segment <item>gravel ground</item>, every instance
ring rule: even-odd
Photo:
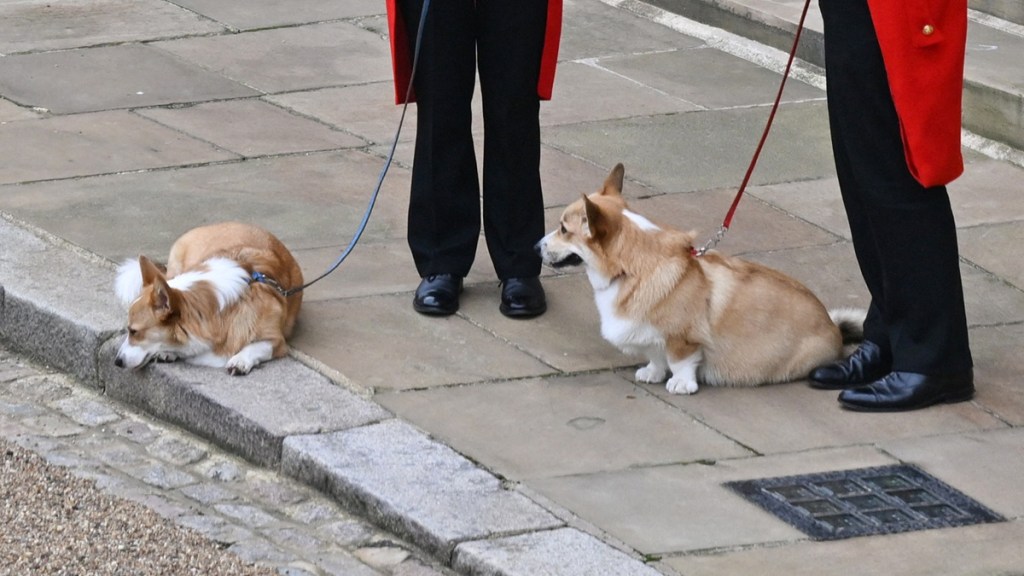
[[[241,559],[194,532],[177,526],[141,505],[107,495],[96,488],[93,482],[72,476],[67,470],[47,463],[39,456],[0,438],[1,467],[0,476],[0,575],[148,575],[227,574],[244,576],[277,574],[272,570],[246,564]]]

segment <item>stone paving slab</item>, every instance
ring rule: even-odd
[[[804,381],[745,389],[704,387],[695,396],[668,395],[663,386],[643,385],[647,389],[704,424],[758,454],[774,454],[827,448],[833,446],[869,445],[888,440],[952,433],[968,433],[1005,428],[1005,424],[990,414],[985,406],[986,394],[983,388],[977,401],[895,416],[891,414],[860,414],[834,409],[838,392],[812,389]],[[750,419],[749,414],[759,413],[757,420]]]
[[[700,109],[699,105],[668,93],[652,90],[633,79],[608,73],[606,69],[608,59],[603,59],[598,62],[575,63],[571,62],[559,64],[558,78],[551,101],[542,103],[540,118],[543,127],[617,118],[685,112]]]
[[[1001,488],[1012,484],[1024,474],[1024,430],[1016,428],[961,434],[946,434],[929,437],[905,438],[894,438],[878,443],[879,447],[904,462],[913,463],[944,479],[948,483],[1007,519],[1024,517],[1024,492],[1017,490],[1006,490]]]
[[[138,41],[189,35],[210,34],[224,31],[224,27],[171,3],[157,0],[63,0],[59,2],[44,0],[23,0],[0,4],[0,54],[35,52]]]
[[[611,549],[593,537],[572,528],[564,528],[555,530],[496,539],[463,543],[456,548],[453,564],[460,572],[474,576],[654,576],[659,572],[638,562],[615,550]]]
[[[532,480],[530,486],[643,554],[656,556],[711,550],[724,547],[739,547],[798,541],[806,538],[802,533],[746,501],[721,484],[728,481],[859,468],[892,464],[894,460],[877,449],[866,447],[852,447],[719,461],[712,464],[695,464],[627,469],[604,473]]]
[[[459,316],[432,318],[419,315],[411,309],[411,293],[327,302],[309,302],[302,313],[316,316],[320,322],[300,324],[292,340],[294,346],[364,386],[376,389],[407,389],[483,381],[499,378],[529,377],[551,373],[553,369],[501,339],[496,338]],[[474,288],[468,287],[464,293],[464,301],[474,297]]]
[[[394,103],[394,88],[391,81],[332,88],[293,92],[267,96],[268,101],[302,114],[375,143],[391,145],[403,108]],[[410,142],[414,140],[416,121],[416,106],[409,106],[406,111],[402,134],[402,141]]]
[[[475,288],[463,301],[461,309],[469,321],[481,327],[501,340],[513,343],[520,350],[563,373],[600,370],[636,364],[638,360],[622,353],[601,338],[599,321],[589,282],[582,273],[543,278],[543,285],[549,298],[548,309],[543,316],[527,322],[506,318],[499,313],[500,286],[494,281]]]
[[[727,235],[719,246],[721,251],[736,255],[754,252],[770,252],[814,246],[826,246],[834,244],[840,240],[835,233],[811,222],[784,216],[776,206],[759,200],[755,195],[756,189],[742,199]],[[736,195],[739,183],[731,188],[707,191],[667,194],[630,201],[630,208],[654,221],[677,229],[698,232],[695,241],[700,246],[720,227]],[[800,182],[798,186],[826,187],[832,180]],[[839,201],[838,190],[834,190],[834,200]],[[777,185],[790,192],[788,185]]]
[[[248,96],[257,94],[254,90],[223,76],[185,62],[149,45],[136,44],[12,56],[0,59],[0,91],[8,98],[22,105],[40,107],[59,114],[74,113]]]
[[[629,168],[633,178],[664,192],[676,192],[738,187],[768,118],[768,109],[759,107],[678,114],[661,117],[639,117],[626,120],[596,122],[548,128],[543,135],[547,144],[563,151],[581,155],[598,164],[612,166],[622,161]],[[781,108],[751,181],[755,185],[824,177],[833,173],[824,102],[787,105]],[[783,146],[777,142],[801,142],[801,147]]]
[[[1024,177],[1024,168],[1007,163],[973,157],[968,152],[965,173],[947,187],[959,229],[986,224],[1003,223],[1024,218],[1018,203],[1019,192],[1006,184]],[[849,239],[849,229],[843,210],[837,182],[831,178],[820,181],[791,182],[751,188],[749,193],[790,213]]]
[[[217,206],[217,220],[239,220],[261,224],[279,236],[291,250],[347,243],[362,217],[380,170],[381,160],[358,150],[267,158],[173,170],[141,172],[3,188],[0,197],[0,209],[37,224],[56,235],[115,262],[144,253],[164,261],[173,241],[198,223],[211,221],[211,206]],[[397,166],[391,170],[364,236],[368,239],[404,238],[409,172]],[[120,131],[109,142],[125,139],[125,154],[147,154],[139,150],[152,143],[138,140]],[[120,170],[141,167],[123,161]],[[108,160],[91,158],[90,167]],[[166,135],[167,129],[151,124]]]
[[[616,55],[639,54],[692,48],[703,44],[697,39],[678,35],[671,30],[654,22],[650,19],[618,9],[603,2],[576,2],[567,3],[566,14],[571,17],[563,18],[563,27],[559,50],[560,61],[575,61]],[[555,86],[558,90],[559,79]]]
[[[323,2],[319,0],[292,0],[286,3],[282,3],[275,0],[177,0],[177,4],[211,19],[225,24],[236,30],[276,27],[380,14],[381,9],[378,0],[347,0],[340,2]]]
[[[753,63],[742,61],[737,62],[734,56],[704,46],[690,50],[679,50],[628,57],[601,59],[601,65],[624,76],[649,86],[661,92],[674,95],[705,109],[719,109],[746,106],[762,105],[773,102],[778,90],[779,76],[771,71]],[[791,102],[825,99],[824,91],[794,79],[787,82],[782,101]],[[716,83],[712,86],[701,80],[708,74],[715,75]]]
[[[1020,343],[1024,333],[1024,327],[1020,323],[1011,325],[976,328],[971,331],[972,353],[974,357],[976,378],[978,382],[984,383],[986,399],[984,404],[997,417],[1014,426],[1021,426],[1024,422],[1024,383],[1020,377],[1024,372],[1024,356],[1020,352]]]
[[[299,117],[263,101],[254,99],[207,103],[185,108],[154,108],[137,111],[141,115],[247,158],[267,155],[317,151],[359,147],[365,145],[364,140],[320,124],[310,119]]]
[[[985,574],[1018,574],[1024,562],[1024,554],[1019,544],[1024,536],[1024,529],[1019,523],[1006,524],[991,524],[944,530],[932,530],[877,537],[858,538],[854,541],[836,542],[804,542],[778,547],[760,547],[735,551],[725,555],[694,555],[665,559],[666,563],[688,576],[718,576],[724,574],[757,574],[769,567],[772,573],[796,576],[818,576],[826,568],[828,572],[848,576],[875,576],[879,574],[899,574],[903,576],[930,576],[936,574],[964,575]]]
[[[420,281],[406,239],[402,238],[375,240],[365,236],[348,256],[338,270],[305,291],[304,303],[389,294],[409,293],[408,300]],[[330,268],[349,245],[350,237],[345,237],[339,230],[339,238],[345,240],[345,244],[295,251],[295,256],[306,273],[308,282]],[[495,273],[481,234],[475,262],[465,280],[465,284],[475,286],[496,283]]]
[[[588,194],[600,188],[610,169],[542,144],[541,161],[541,174],[546,207],[559,207],[554,211],[546,211],[547,230],[552,230],[557,224],[563,207],[580,198],[582,194]],[[624,192],[629,197],[635,194],[649,193],[641,184],[630,184],[630,192]]]
[[[5,99],[0,98],[0,123],[6,123],[11,121],[20,120],[38,119],[41,115],[29,109],[17,105]]]
[[[478,461],[487,462],[488,466],[503,477],[520,480],[584,474],[638,467],[749,456],[753,453],[714,428],[707,427],[685,412],[677,410],[611,373],[594,375],[525,380],[454,388],[377,395],[375,399],[404,419],[424,429]],[[457,420],[450,417],[452,413],[462,414]]]
[[[304,26],[300,28],[282,28],[242,33],[233,35],[183,39],[155,43],[151,45],[207,69],[266,93],[273,93],[388,80],[391,76],[391,64],[388,44],[381,36],[349,22],[342,21]]]
[[[402,422],[395,420],[348,431],[310,436],[293,436],[285,440],[282,471],[321,489],[358,508],[383,525],[410,538],[419,545],[443,557],[447,557],[459,542],[558,527],[562,522],[539,506],[518,493],[504,489],[498,479],[449,448]]]
[[[0,185],[5,184],[58,179],[229,160],[238,156],[125,111],[107,111],[87,114],[49,118],[35,121],[16,121],[0,125],[0,154],[9,158],[19,158],[18,162],[4,163],[0,168]],[[6,194],[1,209],[16,213],[19,206],[16,197]],[[27,150],[46,150],[46,154],[23,154]],[[114,203],[111,209],[124,207]]]

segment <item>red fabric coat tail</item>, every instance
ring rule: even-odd
[[[394,79],[396,104],[404,104],[407,92],[411,103],[415,101],[414,91],[408,93],[412,70],[412,52],[415,42],[416,30],[408,30],[397,4],[399,0],[387,0],[386,4]],[[543,51],[537,89],[539,97],[543,100],[551,100],[561,32],[562,16],[562,0],[548,0],[547,18]]]
[[[880,45],[894,103],[899,119],[907,164],[913,177],[925,187],[945,185],[963,173],[960,132],[961,128],[963,80],[967,27],[967,0],[867,0]]]

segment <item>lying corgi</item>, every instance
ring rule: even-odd
[[[813,368],[840,359],[845,341],[862,338],[864,311],[840,310],[830,314],[810,290],[792,278],[767,267],[712,251],[697,257],[692,248],[694,234],[661,227],[629,210],[621,194],[624,172],[621,163],[614,168],[599,191],[570,204],[561,215],[560,227],[540,240],[537,247],[545,264],[555,267],[583,264],[594,291],[603,337],[626,353],[645,356],[650,363],[636,371],[637,382],[661,383],[671,371],[666,387],[670,393],[691,394],[698,390],[698,383],[727,386],[752,386],[805,378]]]
[[[223,368],[233,375],[246,375],[261,362],[284,356],[288,350],[286,339],[292,332],[302,301],[302,291],[286,296],[280,291],[302,286],[303,278],[299,266],[284,245],[269,232],[247,224],[228,222],[199,227],[187,232],[173,244],[165,271],[143,255],[120,266],[115,283],[115,294],[129,307],[127,334],[116,356],[115,365],[136,370],[154,360],[165,361],[183,360],[193,364]]]

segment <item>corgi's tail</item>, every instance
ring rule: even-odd
[[[829,315],[832,320],[840,330],[844,343],[854,343],[862,341],[864,337],[864,324],[866,317],[867,311],[863,309],[849,308],[839,308],[829,311]]]
[[[114,291],[119,300],[127,307],[138,298],[141,293],[143,286],[142,274],[139,262],[137,258],[133,259],[131,258],[124,261],[118,268],[114,286]]]

